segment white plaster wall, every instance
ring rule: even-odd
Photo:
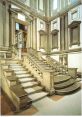
[[[25,4],[28,6],[30,6],[30,0],[26,0]]]
[[[82,72],[82,53],[69,53],[68,56],[68,67],[74,68],[78,68],[78,72]]]

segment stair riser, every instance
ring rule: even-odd
[[[82,88],[78,87],[77,89],[67,92],[59,92],[55,90],[55,94],[60,95],[65,95],[73,93],[76,91],[80,90]]]
[[[62,81],[56,82],[54,82],[54,84],[58,84],[63,83],[69,80],[70,79],[67,79]]]
[[[26,88],[31,88],[35,86],[38,86],[38,84],[37,84],[30,86],[24,86],[26,87],[21,86],[25,89]]]
[[[35,102],[40,100],[46,97],[48,95],[44,96],[35,100],[32,100],[32,102]]]
[[[28,76],[22,76],[20,77],[16,76],[18,79],[23,78],[29,78],[34,76],[30,75]]]
[[[63,89],[68,87],[74,84],[75,83],[71,83],[71,84],[61,87],[55,87],[55,86],[53,87],[57,90],[58,89]]]
[[[27,94],[29,95],[40,92],[43,90],[42,89],[38,90]]]
[[[32,79],[34,80],[24,81],[17,81],[20,83],[24,83],[29,82],[36,81],[36,79]]]

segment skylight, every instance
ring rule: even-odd
[[[53,10],[57,9],[57,0],[53,0]]]

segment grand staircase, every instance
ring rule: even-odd
[[[72,74],[71,75],[69,71],[68,73],[68,68],[62,65],[58,62],[55,59],[55,61],[49,57],[45,59],[41,58],[43,57],[38,58],[37,53],[32,52],[28,52],[25,57],[22,61],[16,60],[17,59],[3,60],[6,62],[2,63],[2,68],[1,68],[3,72],[2,76],[2,88],[7,94],[15,106],[18,112],[21,108],[25,108],[31,106],[32,102],[34,102],[43,98],[49,95],[57,94],[60,95],[64,95],[73,93],[81,88],[81,85],[74,73]]]

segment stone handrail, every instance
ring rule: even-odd
[[[54,59],[48,56],[46,60],[47,60],[48,63],[52,63],[53,66],[57,65],[56,68],[59,66],[61,69],[62,67],[62,74],[64,69],[64,73],[66,73],[72,77],[72,78],[76,78],[77,74],[77,68],[68,68],[67,66],[63,65]]]
[[[1,86],[3,90],[11,101],[15,107],[17,112],[21,111],[19,110],[25,107],[29,107],[32,103],[32,100],[28,98],[28,95],[27,94],[21,86],[22,85],[18,84],[18,80],[14,75],[14,71],[9,68],[9,65],[6,65],[5,63],[5,65],[1,67],[2,73],[2,82]]]
[[[13,45],[12,44],[12,48],[11,48],[14,54],[15,53],[17,56],[17,52],[18,52],[16,47]]]
[[[47,58],[46,56],[46,61],[52,63],[54,67],[54,63],[56,65],[56,69],[58,67],[62,68],[62,72],[64,69],[66,73],[68,69],[68,67],[62,64],[56,60],[48,56]]]

